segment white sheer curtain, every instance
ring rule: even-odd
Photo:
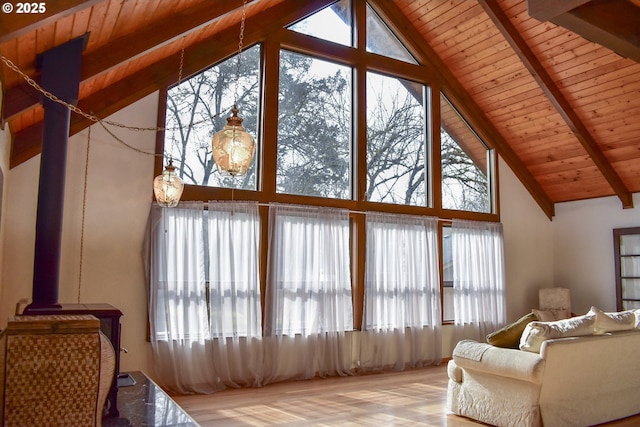
[[[205,341],[210,336],[206,297],[205,262],[205,225],[203,203],[182,203],[178,208],[163,208],[153,204],[150,217],[150,229],[147,237],[148,249],[150,335],[154,357],[156,374],[162,385],[180,392],[197,392],[208,393],[216,390],[217,377],[213,371]]]
[[[209,259],[210,321],[211,339],[208,343],[212,350],[214,368],[222,383],[229,386],[261,386],[263,371],[262,327],[259,276],[259,247],[260,225],[257,202],[209,202],[208,207],[208,237]]]
[[[351,349],[349,337],[344,333],[353,329],[349,244],[349,219],[347,210],[272,204],[270,208],[269,233],[269,266],[267,274],[267,282],[265,312],[265,382],[272,382],[288,379],[301,379],[310,378],[317,374],[321,376],[349,374],[351,366]]]
[[[502,223],[455,220],[452,223],[452,255],[454,287],[455,340],[472,339],[484,342],[487,334],[503,326],[506,319],[504,261]]]
[[[360,352],[360,367],[364,370],[392,368],[397,370],[440,363],[442,355],[441,332],[440,288],[438,258],[437,219],[429,217],[372,213],[366,213],[367,240],[364,319]]]
[[[259,385],[262,379],[262,359],[258,270],[258,254],[259,220],[257,204],[226,203],[209,203],[207,212],[203,203],[182,203],[175,208],[152,207],[148,237],[149,300],[151,339],[157,376],[162,385],[179,392],[210,393],[228,386]],[[207,300],[207,281],[210,288],[210,306]]]

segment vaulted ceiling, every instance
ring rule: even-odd
[[[615,195],[625,209],[632,206],[632,194],[640,190],[640,0],[373,0],[369,2],[386,20],[438,82],[444,93],[459,107],[476,132],[502,156],[547,215],[553,217],[554,203]],[[238,30],[242,12],[242,0],[61,0],[45,2],[46,13],[18,14],[14,12],[0,14],[0,54],[37,82],[36,55],[67,41],[90,33],[83,56],[79,108],[102,118],[178,80],[181,61],[185,77],[233,54],[238,48]],[[40,153],[43,114],[37,91],[3,61],[0,73],[3,90],[1,124],[9,127],[13,136],[11,168]],[[244,44],[249,45],[327,5],[333,0],[248,0]],[[74,134],[92,124],[87,118],[73,114],[70,133]]]

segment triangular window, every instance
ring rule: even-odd
[[[367,51],[414,64],[417,64],[417,62],[408,51],[405,47],[389,28],[379,15],[367,4],[366,12],[367,34]]]
[[[461,210],[476,212],[492,212],[492,201],[490,188],[491,152],[471,128],[445,96],[441,93],[440,98],[441,120],[442,198],[442,207],[446,209]]]
[[[347,46],[354,47],[354,34],[351,10],[351,0],[341,0],[288,27],[291,30],[304,34]],[[366,10],[366,51],[414,64],[418,63],[378,14],[367,3]]]
[[[341,0],[292,25],[288,29],[304,34],[347,46],[353,47],[351,10],[351,0]]]

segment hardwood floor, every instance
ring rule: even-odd
[[[241,389],[230,389],[210,395],[176,395],[172,396],[202,427],[215,426],[233,427],[308,426],[373,426],[377,427],[394,426],[437,426],[464,427],[485,425],[462,417],[445,414],[447,382],[446,363],[441,366],[409,371],[311,380],[271,384],[261,388]],[[640,415],[601,425],[604,426],[629,427],[640,425]]]

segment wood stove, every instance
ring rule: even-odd
[[[120,341],[121,333],[120,318],[123,312],[109,304],[99,303],[93,304],[60,304],[61,307],[31,309],[27,307],[23,314],[27,315],[52,315],[61,314],[92,315],[99,319],[101,332],[110,340],[115,352],[115,366],[114,375],[105,406],[105,416],[112,417],[119,416],[117,405],[118,382],[120,355]]]

